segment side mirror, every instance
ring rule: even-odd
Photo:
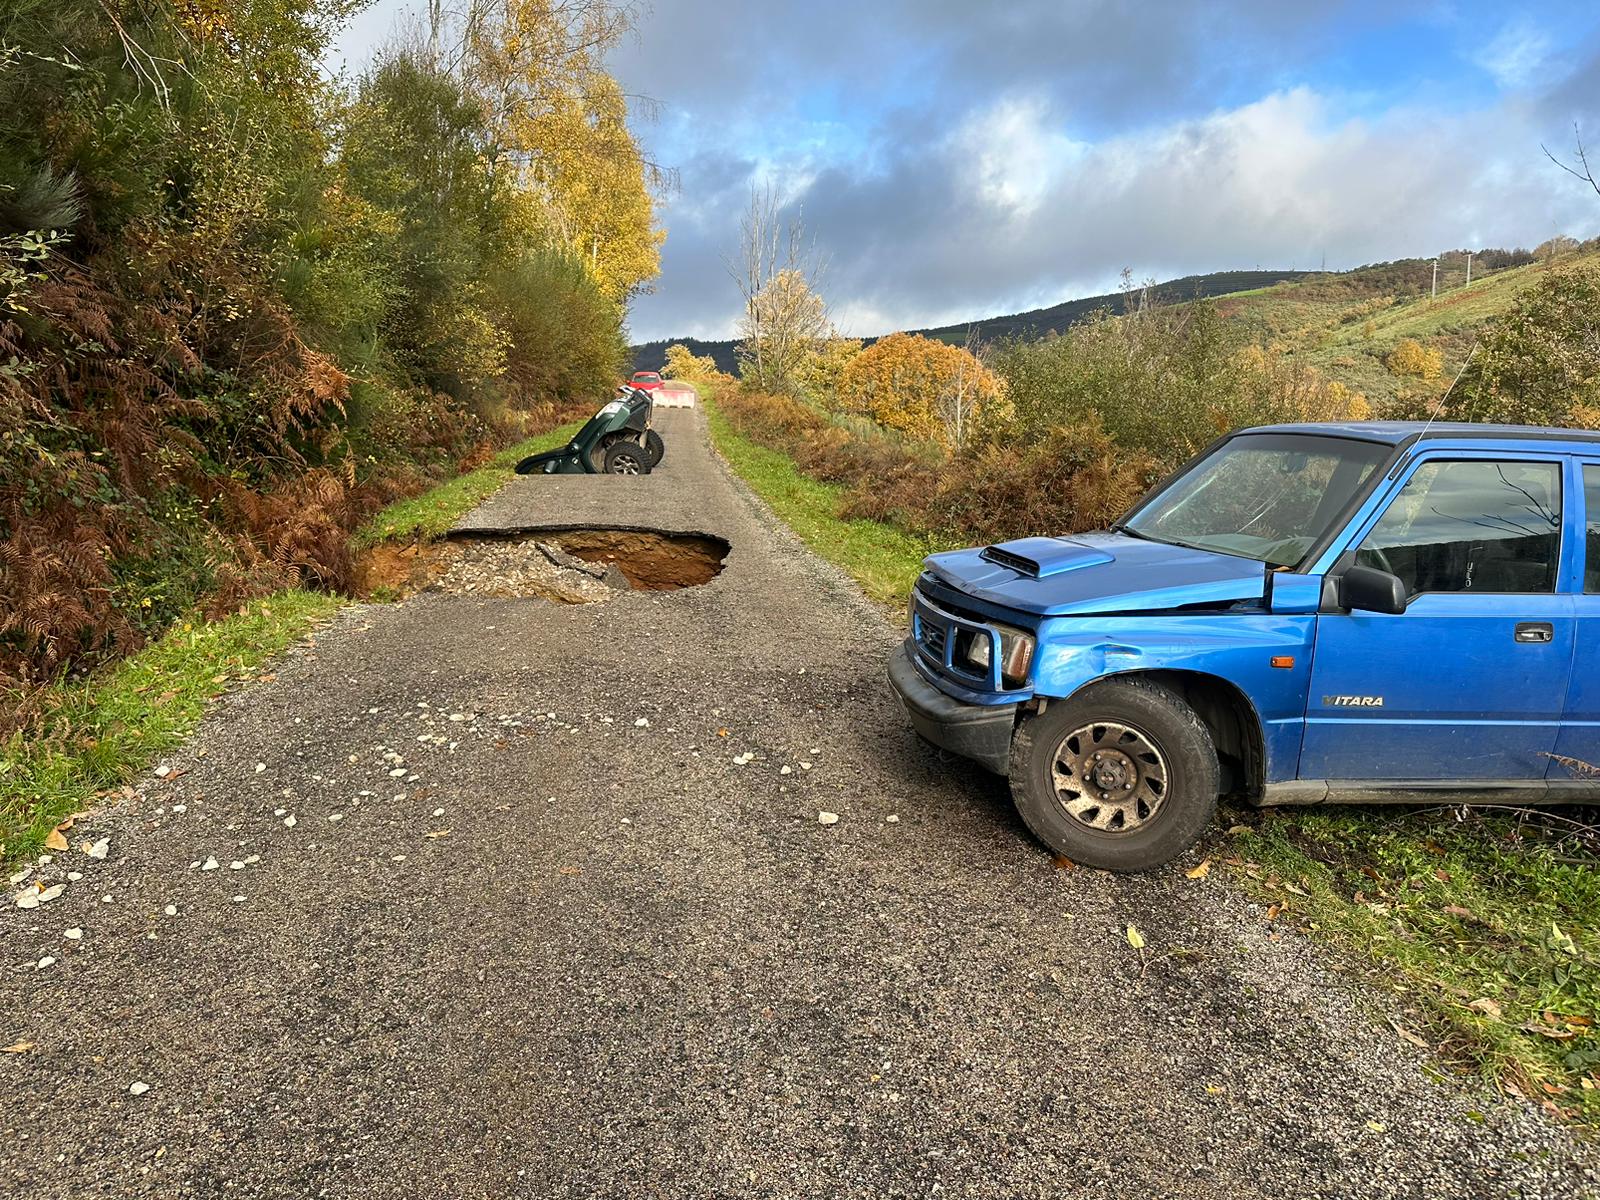
[[[1406,586],[1400,578],[1391,573],[1367,566],[1351,566],[1340,577],[1339,594],[1340,602],[1344,608],[1395,615],[1405,613],[1409,599]]]

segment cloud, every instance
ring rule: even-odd
[[[1537,79],[1551,54],[1553,47],[1550,36],[1524,19],[1509,24],[1475,56],[1478,64],[1503,88],[1521,88]]]
[[[1004,98],[972,115],[943,139],[899,144],[881,172],[861,173],[844,164],[823,169],[791,200],[831,259],[826,287],[840,321],[858,335],[973,318],[1107,289],[1123,267],[1158,278],[1226,268],[1349,266],[1453,248],[1535,242],[1560,230],[1586,236],[1600,227],[1600,202],[1557,176],[1520,109],[1506,105],[1448,115],[1425,109],[1395,109],[1371,118],[1342,118],[1339,98],[1296,87],[1236,107],[1087,143],[1064,136],[1053,109],[1033,98]],[[640,305],[633,322],[641,336],[728,333],[737,301],[730,282],[705,261],[729,250],[745,193],[724,183],[720,207],[700,208],[688,244],[672,245],[661,292]]]

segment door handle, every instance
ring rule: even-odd
[[[1526,644],[1547,644],[1553,642],[1553,625],[1549,622],[1520,622],[1515,627],[1514,638],[1517,643]]]

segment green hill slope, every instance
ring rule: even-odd
[[[1476,275],[1469,285],[1461,272],[1442,273],[1438,296],[1430,297],[1427,276],[1419,287],[1414,273],[1399,276],[1375,268],[1281,284],[1249,293],[1219,298],[1216,304],[1225,317],[1247,324],[1261,341],[1366,395],[1380,413],[1409,390],[1436,396],[1458,372],[1485,324],[1508,310],[1515,296],[1549,270],[1600,265],[1600,252],[1593,251]],[[1422,381],[1396,376],[1385,364],[1390,353],[1407,338],[1439,353],[1442,365],[1438,380]],[[1431,261],[1416,261],[1431,277]]]

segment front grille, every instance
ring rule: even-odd
[[[973,638],[991,638],[994,634],[993,626],[981,615],[959,606],[944,594],[946,590],[924,577],[914,591],[916,657],[930,673],[949,679],[964,688],[993,693],[1018,690],[1003,682],[997,667],[976,667],[966,661],[965,656]]]

